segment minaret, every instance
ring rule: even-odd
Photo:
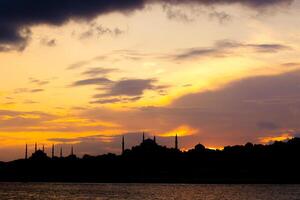
[[[54,158],[54,144],[52,144],[52,158]]]
[[[37,143],[35,143],[35,152],[37,152]]]
[[[145,133],[143,132],[142,142],[146,141],[145,140]]]
[[[125,139],[123,135],[122,137],[122,154],[124,154],[125,148]]]
[[[26,143],[25,152],[25,158],[27,161],[28,157],[28,147]]]
[[[73,146],[71,146],[71,153],[72,157],[74,154],[73,150]]]
[[[62,146],[60,149],[60,158],[64,157],[63,156]]]
[[[44,152],[45,151],[44,144],[42,147],[42,151]]]
[[[178,150],[178,137],[176,133],[175,140],[175,149]]]
[[[154,136],[153,140],[156,144],[156,136]]]

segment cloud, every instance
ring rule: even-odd
[[[154,79],[127,79],[123,80],[120,80],[115,82],[109,87],[105,89],[105,93],[95,95],[94,97],[97,98],[105,97],[120,96],[139,96],[143,95],[144,91],[149,90],[162,90],[166,88],[168,86],[159,86],[155,85],[156,80]]]
[[[276,124],[272,122],[264,121],[260,122],[258,122],[257,125],[258,128],[262,130],[275,130],[279,128],[280,127]]]
[[[18,88],[14,90],[15,95],[16,94],[25,93],[36,93],[46,91],[44,89],[40,88],[33,89],[25,88]]]
[[[29,91],[32,93],[43,92],[44,90],[45,89],[37,88],[39,89],[33,89]]]
[[[53,115],[41,112],[34,111],[30,112],[17,111],[13,110],[0,110],[0,131],[5,131],[9,132],[11,131],[13,132],[18,131],[23,132],[21,131],[33,130],[43,122],[48,120],[52,120],[54,117]]]
[[[110,68],[94,67],[96,68],[91,68],[83,72],[82,74],[85,75],[92,77],[100,75],[106,75],[113,72],[118,71],[118,69],[114,68]]]
[[[276,53],[280,51],[282,51],[291,50],[292,48],[288,46],[280,44],[260,44],[242,43],[234,41],[228,40],[220,40],[222,41],[218,41],[211,47],[204,48],[202,47],[190,48],[182,50],[181,53],[178,53],[174,55],[166,56],[168,57],[177,60],[182,60],[196,58],[206,57],[210,56],[219,57],[225,57],[231,55],[235,51],[233,50],[242,49],[258,53]]]
[[[213,10],[210,14],[209,12],[209,17],[213,19],[216,18],[219,22],[220,24],[224,24],[226,22],[231,20],[232,18],[228,13],[224,12],[225,11],[219,12],[214,10],[214,12]]]
[[[106,78],[91,78],[89,79],[85,79],[77,81],[72,84],[72,86],[79,86],[94,85],[108,85],[113,83],[112,81]]]
[[[94,104],[104,104],[123,103],[127,103],[137,101],[144,97],[143,96],[143,95],[146,90],[149,90],[158,92],[158,94],[163,95],[165,94],[165,89],[170,87],[171,86],[163,85],[158,85],[156,84],[157,80],[153,79],[122,79],[124,80],[115,81],[105,87],[98,88],[98,90],[100,90],[103,92],[93,96],[94,99],[89,103]]]
[[[124,33],[126,31],[119,29],[121,28],[115,27],[117,28],[111,28],[105,27],[102,25],[98,25],[95,23],[91,23],[88,30],[81,33],[80,34],[79,39],[86,39],[95,36],[99,37],[104,35],[108,35],[114,37],[116,37]]]
[[[187,146],[191,145],[199,141],[209,146],[221,146],[249,142],[259,142],[260,137],[277,136],[288,131],[292,135],[298,133],[300,129],[298,121],[300,117],[300,70],[281,74],[266,76],[257,76],[234,81],[218,89],[198,92],[180,97],[167,106],[161,107],[148,107],[134,108],[124,111],[108,110],[101,108],[95,108],[83,111],[81,115],[95,119],[105,119],[118,124],[125,130],[147,130],[154,133],[168,132],[176,127],[187,126],[197,130],[197,134],[193,135],[193,140],[186,141]]]
[[[37,85],[40,86],[46,85],[50,83],[50,81],[48,80],[43,80],[37,79],[30,77],[29,80],[29,82]]]
[[[165,11],[168,18],[168,19],[173,20],[179,21],[187,23],[192,22],[195,20],[194,18],[190,16],[181,9],[177,8],[178,9],[173,8],[173,7],[166,4],[166,5],[163,6],[163,10]]]
[[[41,39],[40,43],[45,46],[52,47],[56,46],[57,44],[57,43],[56,39],[52,39],[45,38]]]
[[[185,1],[173,0],[125,0],[127,1],[113,0],[106,1],[92,0],[87,1],[85,0],[62,0],[58,1],[48,0],[41,1],[37,0],[26,1],[22,0],[2,0],[0,3],[0,51],[20,50],[24,50],[31,36],[30,27],[35,25],[44,24],[60,26],[73,19],[90,20],[100,15],[115,12],[127,13],[136,10],[141,9],[150,4],[160,4],[183,5],[187,4],[204,5],[229,4],[234,4],[238,3],[253,8],[259,8],[278,5],[289,4],[293,2],[293,0],[269,0],[265,1],[257,0],[189,0]]]
[[[135,96],[142,95],[145,90],[150,90],[154,88],[153,83],[156,81],[153,79],[129,79],[127,80],[121,80],[115,83],[104,96],[123,96],[121,95],[130,96]]]
[[[1,19],[2,18],[3,18],[0,13],[0,30],[1,28],[0,37],[0,52],[17,51],[23,51],[27,46],[31,38],[31,32],[29,28],[19,27],[18,25],[12,24],[6,24],[9,22],[3,23]],[[0,2],[0,6],[3,10],[3,7],[1,7],[3,2]],[[5,16],[4,15],[4,20],[5,20]]]
[[[163,4],[163,9],[166,14],[168,18],[168,19],[186,23],[195,22],[196,18],[201,16],[201,14],[205,14],[206,15],[211,19],[216,19],[218,20],[220,24],[224,24],[226,22],[231,21],[232,17],[231,15],[223,11],[217,11],[215,7],[213,6],[205,8],[201,7],[195,7],[195,5],[179,6],[183,4],[177,5]]]
[[[71,70],[79,68],[90,63],[90,61],[81,61],[74,63],[67,67],[67,70]]]
[[[73,70],[81,68],[86,65],[88,65],[94,61],[97,61],[107,59],[107,55],[99,55],[101,56],[97,56],[90,59],[86,60],[79,61],[71,64],[65,69],[69,70]],[[109,53],[108,55],[110,55]]]
[[[106,104],[121,103],[125,103],[137,101],[141,99],[143,97],[141,96],[134,96],[136,97],[115,98],[108,98],[100,99],[93,101],[89,102],[92,104]]]
[[[113,123],[108,122],[104,120],[91,119],[79,117],[75,115],[71,116],[66,115],[66,116],[51,114],[44,112],[38,112],[36,111],[28,112],[13,110],[0,110],[0,132],[11,132],[12,134],[16,132],[59,132],[64,133],[69,132],[73,133],[77,132],[93,132],[97,131],[118,129],[118,125]]]
[[[219,88],[214,90],[200,91],[195,93],[184,95],[173,101],[170,105],[158,107],[143,107],[120,109],[110,109],[100,106],[76,111],[78,119],[65,119],[60,116],[50,115],[45,113],[35,112],[21,112],[6,110],[0,110],[0,130],[9,132],[12,131],[16,132],[33,131],[80,132],[99,131],[101,136],[101,131],[110,130],[118,130],[118,135],[125,132],[133,132],[135,133],[145,131],[152,134],[159,135],[170,132],[179,131],[186,134],[180,138],[180,145],[187,147],[191,147],[200,142],[210,147],[221,147],[227,145],[238,144],[242,144],[246,142],[260,142],[264,138],[277,138],[288,133],[289,136],[293,136],[299,133],[300,127],[298,120],[300,116],[300,69],[282,74],[250,77],[234,81]],[[110,140],[111,142],[96,143],[92,141],[98,136],[86,138],[76,138],[78,141],[78,151],[84,152],[89,151],[96,153],[100,151],[95,144],[101,144],[104,152],[119,150],[119,137]],[[175,127],[190,127],[186,130],[193,130],[193,135]],[[137,144],[140,140],[138,134],[131,144]],[[109,126],[100,122],[105,121],[118,126]],[[120,97],[108,97],[118,102]],[[65,140],[60,140],[56,138],[56,142],[72,142]],[[164,138],[159,138],[159,142],[165,143]],[[136,96],[123,96],[130,98]]]

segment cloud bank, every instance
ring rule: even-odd
[[[2,0],[0,3],[0,51],[24,50],[31,36],[30,27],[35,25],[44,24],[60,26],[71,20],[90,20],[100,15],[115,12],[128,13],[136,10],[143,9],[146,5],[157,4],[183,5],[188,4],[206,5],[229,4],[241,4],[253,8],[260,8],[285,4],[289,4],[293,2],[293,0],[224,0],[159,0],[111,0],[107,1],[103,0],[54,0],[42,0],[44,1],[36,0]]]

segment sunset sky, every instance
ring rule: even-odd
[[[199,142],[210,148],[220,148],[227,145],[242,144],[248,142],[265,143],[297,136],[300,130],[300,1],[294,0],[97,0],[0,0],[0,107],[0,160],[10,160],[23,157],[25,144],[29,145],[29,152],[33,151],[34,143],[38,142],[40,148],[44,144],[48,153],[53,143],[58,147],[63,146],[65,155],[69,155],[71,144],[79,156],[86,154],[96,155],[109,152],[120,153],[121,147],[121,136],[125,134],[126,148],[139,144],[142,138],[141,132],[145,131],[148,138],[156,135],[158,143],[172,147],[174,143],[174,136],[178,133],[180,149],[190,149]]]

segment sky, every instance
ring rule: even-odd
[[[178,133],[180,149],[187,150],[200,143],[209,148],[221,148],[228,145],[243,144],[247,142],[266,144],[276,140],[283,140],[293,137],[297,137],[300,130],[300,28],[300,1],[294,0],[138,0],[0,0],[0,159],[5,161],[24,157],[25,144],[28,144],[30,154],[36,141],[40,149],[45,144],[46,152],[50,153],[51,144],[56,144],[56,155],[62,146],[64,155],[68,155],[72,145],[76,154],[80,156],[85,154],[96,155],[110,152],[118,154],[121,152],[121,138],[125,135],[126,149],[141,142],[143,131],[150,139],[155,135],[159,144],[174,147],[174,136]]]

